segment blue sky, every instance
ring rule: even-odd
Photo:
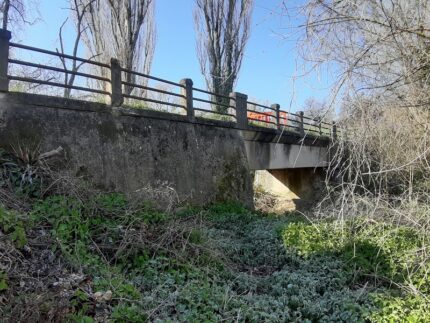
[[[287,27],[301,24],[300,18],[291,18],[278,14],[281,0],[255,0],[251,35],[245,55],[237,86],[236,91],[248,94],[250,98],[259,100],[269,103],[279,103],[285,110],[296,111],[300,109],[307,98],[314,97],[323,101],[329,94],[328,86],[330,79],[328,72],[320,78],[316,73],[296,79],[303,71],[300,67],[302,63],[297,53],[295,38],[297,30]],[[196,87],[205,87],[204,79],[200,72],[195,46],[195,38],[193,18],[193,0],[157,0],[156,10],[157,38],[156,50],[151,74],[156,76],[174,81],[178,81],[183,78],[192,78]],[[41,18],[38,22],[14,35],[14,41],[19,41],[25,44],[46,49],[55,49],[59,44],[58,29],[69,15],[67,0],[39,0],[40,4],[39,10]],[[65,40],[69,53],[74,34],[71,23],[65,32]],[[293,7],[302,1],[286,1],[287,5]],[[286,34],[291,35],[285,39]]]

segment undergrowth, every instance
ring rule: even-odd
[[[420,253],[428,242],[427,237],[409,228],[361,220],[342,227],[335,222],[310,223],[298,214],[279,216],[254,213],[237,204],[219,204],[204,208],[182,208],[175,214],[161,213],[148,204],[130,203],[123,194],[98,194],[86,200],[61,195],[53,196],[34,202],[30,211],[24,214],[0,207],[1,250],[3,255],[0,264],[0,314],[6,322],[72,321],[81,322],[141,322],[154,321],[207,322],[224,321],[259,322],[351,322],[364,321],[387,322],[424,322],[429,320],[427,267],[417,265],[427,260]]]

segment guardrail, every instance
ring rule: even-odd
[[[274,104],[270,106],[248,101],[247,104],[247,109],[248,119],[251,125],[260,126],[278,129],[286,129],[290,131],[297,132],[302,135],[313,134],[320,136],[331,136],[333,129],[333,123],[329,123],[325,121],[320,117],[313,118],[305,116],[303,112],[298,112],[298,114],[292,113],[282,110],[278,104]]]
[[[26,61],[14,59],[8,57],[7,60],[8,64],[37,68],[38,69],[45,70],[84,77],[90,79],[101,81],[106,83],[110,83],[110,79],[96,75],[69,70],[62,68],[40,64],[38,64]],[[9,48],[16,48],[48,55],[66,59],[71,59],[83,63],[103,68],[110,69],[110,65],[94,61],[68,55],[52,51],[37,48],[11,42],[9,44]],[[101,90],[55,82],[41,80],[34,78],[25,77],[13,75],[8,75],[8,79],[12,81],[17,81],[30,83],[34,83],[56,87],[60,87],[106,95],[111,94],[107,91]]]
[[[10,42],[11,35],[9,31],[0,29],[0,91],[8,92],[13,90],[9,83],[14,82],[47,86],[51,89],[59,88],[66,89],[62,95],[69,99],[71,91],[88,93],[92,96],[80,96],[79,99],[91,99],[104,102],[114,107],[135,107],[147,109],[154,109],[154,107],[171,108],[170,113],[186,114],[189,118],[202,117],[234,122],[239,129],[271,128],[282,131],[286,130],[303,136],[310,135],[331,137],[335,139],[337,135],[336,125],[325,121],[321,118],[306,117],[302,111],[296,114],[282,110],[279,104],[266,105],[249,101],[247,95],[236,92],[232,93],[228,96],[194,87],[192,79],[183,79],[179,82],[174,82],[139,72],[123,68],[118,60],[112,58],[109,64],[52,51]],[[29,60],[19,59],[9,56],[10,49],[19,50],[55,58],[61,61],[50,65],[35,63]],[[16,66],[43,71],[57,73],[57,77],[46,79],[41,79],[36,76],[20,75],[14,72]],[[147,84],[151,82],[157,82],[169,88],[158,87]],[[79,68],[67,69],[66,60],[76,67],[78,62]],[[76,77],[80,79],[79,83],[74,81]]]

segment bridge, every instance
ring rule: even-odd
[[[7,150],[22,145],[48,151],[61,146],[66,153],[67,166],[64,170],[81,177],[104,189],[124,191],[130,193],[153,191],[157,185],[174,189],[179,200],[200,204],[218,200],[234,199],[252,205],[253,176],[257,185],[277,194],[293,194],[297,199],[306,193],[322,169],[328,165],[330,143],[336,139],[336,126],[319,118],[310,118],[302,112],[294,113],[283,110],[279,104],[266,105],[249,101],[247,95],[235,92],[227,96],[194,87],[191,78],[174,82],[123,68],[115,58],[109,64],[11,42],[11,33],[0,29],[0,146]],[[80,62],[81,69],[69,68],[67,62]],[[51,57],[50,64],[44,64],[45,57]],[[20,57],[29,57],[29,53],[35,55],[31,60]],[[45,71],[51,76],[44,79]],[[57,63],[52,63],[52,59],[58,59]]]

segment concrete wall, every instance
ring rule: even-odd
[[[92,183],[105,190],[114,191],[132,192],[148,185],[156,186],[163,182],[169,183],[178,193],[181,199],[194,204],[203,204],[217,200],[238,200],[252,207],[253,200],[252,178],[249,172],[244,143],[238,130],[231,124],[224,122],[214,122],[196,118],[191,121],[185,116],[166,114],[160,112],[109,107],[101,104],[47,97],[13,93],[0,93],[0,147],[10,150],[12,146],[40,144],[40,152],[46,152],[61,146],[65,149],[69,168],[77,175],[86,176]]]

